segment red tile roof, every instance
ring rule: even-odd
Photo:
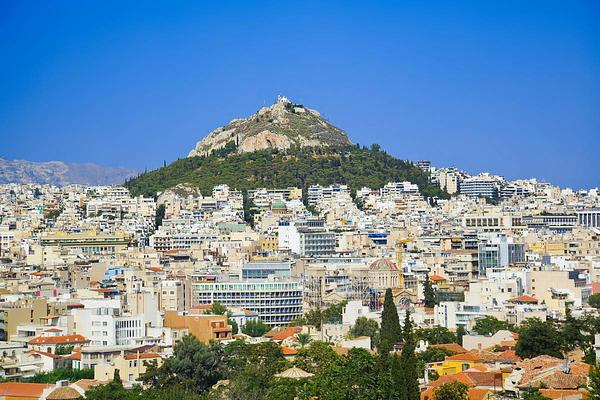
[[[271,340],[276,341],[281,341],[286,339],[302,331],[302,327],[288,327],[281,330],[273,332],[273,331],[269,332],[266,336],[271,338]]]
[[[133,353],[128,353],[123,357],[127,360],[146,359],[150,359],[161,358],[160,354],[156,353],[139,353],[141,354]]]
[[[47,352],[41,351],[32,350],[27,353],[33,354],[37,354],[48,357],[53,359],[57,359],[62,358],[62,356]]]
[[[570,399],[581,398],[588,398],[589,393],[586,389],[568,390],[546,389],[540,389],[540,393],[544,396],[554,400],[555,399],[565,399],[572,398]]]
[[[84,337],[80,335],[65,335],[63,336],[56,336],[46,337],[40,336],[32,339],[27,343],[32,345],[41,344],[52,344],[56,345],[63,344],[77,344],[86,343],[90,341]]]
[[[489,389],[473,388],[469,388],[468,391],[467,395],[469,400],[481,400],[485,399],[487,394],[490,393],[494,393]]]
[[[4,382],[0,384],[0,396],[6,397],[25,398],[39,398],[42,394],[43,390],[55,386],[50,384],[31,383],[15,382]]]
[[[295,355],[298,353],[296,349],[284,346],[281,346],[282,354],[285,356],[290,356]]]
[[[467,353],[466,349],[460,345],[456,343],[447,343],[443,344],[436,344],[430,345],[430,347],[435,348],[443,348],[447,350],[451,351],[457,354],[460,354]]]
[[[517,363],[521,361],[521,359],[516,353],[514,350],[506,350],[497,354],[495,358],[497,360],[495,361],[504,362]]]
[[[527,295],[523,295],[513,298],[509,299],[508,301],[512,303],[527,303],[536,304],[540,301],[534,297]]]
[[[438,275],[432,275],[430,276],[429,277],[430,281],[446,281],[447,279],[442,276]]]
[[[523,371],[521,378],[517,385],[520,387],[535,387],[544,386],[551,389],[577,389],[586,385],[589,371],[589,365],[579,362],[571,362],[568,366],[570,370],[568,373],[563,372],[564,360],[546,355],[542,355],[531,359],[527,359],[517,364]]]
[[[483,359],[480,355],[474,352],[465,352],[467,353],[458,354],[451,356],[446,357],[446,360],[457,361],[482,361]]]

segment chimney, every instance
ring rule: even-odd
[[[562,372],[564,372],[566,374],[570,373],[570,370],[569,363],[568,359],[564,359],[563,362],[562,368]]]

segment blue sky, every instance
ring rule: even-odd
[[[293,2],[63,1],[29,2],[0,0],[0,157],[39,161],[58,160],[152,169],[183,156],[209,131],[235,117],[245,116],[270,103],[280,94],[316,109],[360,144],[378,143],[391,154],[404,159],[429,159],[438,166],[456,166],[471,172],[486,170],[511,178],[536,177],[573,188],[600,186],[600,1],[511,1]]]

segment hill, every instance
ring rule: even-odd
[[[204,196],[210,194],[216,184],[226,184],[241,191],[258,188],[280,188],[295,186],[303,188],[305,194],[307,187],[313,184],[329,185],[335,183],[346,184],[354,191],[365,186],[372,188],[379,188],[391,181],[409,181],[417,184],[424,196],[446,198],[448,194],[429,182],[428,174],[409,162],[397,159],[380,150],[378,145],[374,145],[369,148],[361,148],[355,145],[318,147],[291,147],[286,150],[272,148],[250,152],[239,152],[234,143],[230,142],[227,146],[206,156],[197,156],[181,159],[165,167],[144,174],[125,183],[134,196],[141,194],[149,196],[181,184],[186,184],[198,188]]]
[[[320,113],[299,104],[294,104],[284,97],[278,97],[277,102],[269,107],[263,107],[256,113],[246,118],[233,120],[227,125],[217,128],[196,144],[195,148],[189,153],[189,157],[208,155],[214,150],[222,149],[230,142],[234,142],[237,146],[237,151],[241,153],[274,148],[281,150],[285,150],[294,146],[307,147],[346,146],[352,144],[345,133],[322,117]]]
[[[102,166],[90,163],[66,163],[57,161],[45,162],[34,162],[23,160],[8,160],[0,158],[0,184],[13,183],[23,183],[50,184],[60,186],[69,184],[102,185],[120,184],[125,180],[136,175],[136,171],[124,168]]]

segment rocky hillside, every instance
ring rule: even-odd
[[[100,185],[121,184],[126,180],[137,175],[136,171],[124,168],[99,166],[91,163],[85,163],[79,164],[54,161],[50,162],[34,162],[22,160],[7,160],[0,158],[0,184],[11,183],[26,183],[49,184],[60,186],[70,184]]]
[[[189,153],[189,157],[208,155],[214,150],[222,149],[229,143],[235,144],[239,153],[268,149],[286,150],[293,146],[308,147],[345,146],[352,144],[345,132],[334,126],[322,117],[319,112],[291,102],[286,97],[279,97],[276,103],[268,107],[263,107],[256,113],[244,119],[235,119],[225,126],[217,128],[196,144],[195,148]]]

